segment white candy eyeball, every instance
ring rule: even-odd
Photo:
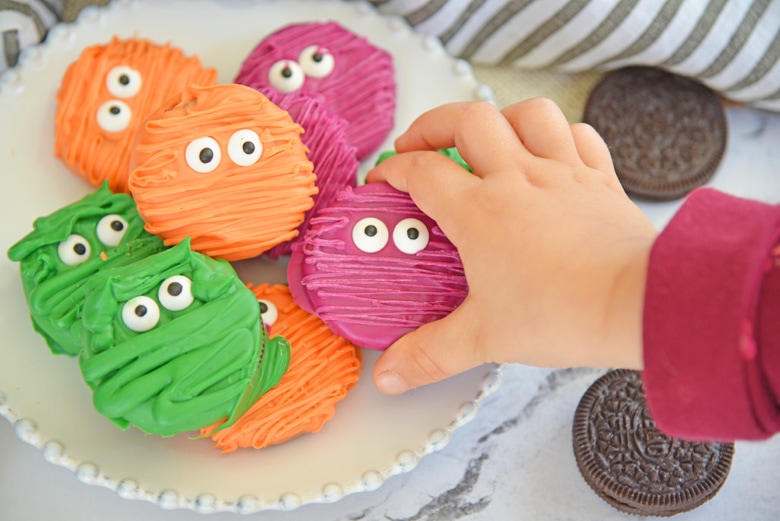
[[[292,60],[280,60],[273,64],[269,70],[268,77],[269,83],[278,90],[283,93],[289,93],[298,90],[303,86],[306,76],[303,70],[299,64]]]
[[[258,299],[258,303],[259,305],[261,318],[264,325],[269,327],[275,324],[278,318],[278,310],[276,306],[271,302],[267,300],[263,299]]]
[[[234,133],[230,138],[228,144],[228,155],[234,163],[240,166],[249,166],[257,162],[261,157],[263,150],[263,146],[257,133],[249,129],[242,129]]]
[[[191,141],[187,146],[185,152],[185,158],[188,165],[195,171],[199,173],[207,173],[212,171],[217,168],[221,161],[221,150],[217,141],[210,137],[203,137]]]
[[[161,305],[165,308],[171,311],[179,311],[187,308],[193,303],[194,299],[191,290],[192,281],[187,276],[180,275],[170,277],[163,281],[158,292],[158,298]]]
[[[154,300],[146,296],[139,296],[131,299],[124,304],[122,311],[122,319],[125,325],[131,330],[137,332],[145,332],[155,327],[159,321],[160,315],[159,307]]]
[[[399,222],[395,227],[393,231],[393,241],[396,246],[401,252],[409,254],[414,254],[422,250],[428,245],[429,239],[429,232],[424,223],[417,219],[413,218],[407,218]]]
[[[128,228],[128,224],[126,220],[119,215],[115,214],[105,216],[98,222],[96,232],[98,238],[103,245],[110,247],[115,247],[119,245]]]
[[[141,87],[142,81],[140,73],[138,71],[127,66],[116,66],[109,71],[106,77],[106,86],[111,95],[120,98],[128,98],[137,94]]]
[[[313,45],[305,48],[299,56],[298,62],[306,75],[315,78],[322,78],[328,76],[334,70],[335,64],[335,60],[333,55],[323,48],[317,45]]]
[[[124,102],[117,100],[111,100],[101,104],[97,111],[96,117],[98,125],[105,131],[114,133],[123,131],[127,128],[132,118],[132,112],[129,106]]]
[[[59,243],[58,248],[58,254],[60,258],[66,265],[73,266],[84,262],[90,258],[91,252],[91,247],[88,241],[82,236],[75,234],[71,234],[66,240]]]
[[[385,247],[389,239],[389,233],[387,227],[381,220],[372,217],[368,217],[362,219],[355,224],[352,231],[352,236],[353,242],[357,248],[366,253],[374,253],[379,251]]]

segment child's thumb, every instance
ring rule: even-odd
[[[374,383],[381,392],[392,395],[399,394],[416,387],[445,379],[477,366],[483,363],[472,326],[471,319],[462,320],[468,315],[466,302],[443,319],[426,324],[402,337],[387,349],[376,362],[373,371]]]

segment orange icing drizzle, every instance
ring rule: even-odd
[[[260,448],[285,442],[305,433],[316,432],[335,414],[335,406],[356,384],[360,374],[362,360],[360,351],[346,340],[332,333],[325,324],[314,315],[308,313],[294,303],[287,286],[262,284],[256,287],[248,284],[258,298],[270,301],[278,308],[278,320],[271,326],[270,337],[281,335],[288,339],[291,347],[290,367],[277,386],[266,393],[241,417],[231,426],[210,436],[223,453],[233,452],[238,448]],[[208,436],[217,428],[219,424],[201,430],[201,435]]]
[[[55,117],[55,154],[77,175],[96,187],[107,179],[112,192],[127,192],[128,162],[132,143],[136,133],[147,116],[168,98],[191,84],[209,85],[216,83],[217,75],[216,69],[203,67],[198,57],[186,57],[180,49],[142,39],[119,40],[116,36],[108,44],[91,46],[83,50],[78,60],[70,64],[63,77],[57,96],[58,105]],[[106,78],[109,71],[120,64],[139,71],[142,80],[140,92],[131,97],[120,99],[110,93],[106,85]],[[97,110],[103,103],[118,98],[131,108],[132,116],[129,125],[120,132],[108,132],[97,124]]]
[[[193,86],[184,90],[151,115],[138,134],[131,160],[130,189],[149,232],[161,236],[167,245],[177,244],[190,235],[193,249],[210,256],[232,261],[254,257],[281,243],[294,238],[307,210],[311,208],[317,191],[312,163],[307,158],[308,150],[299,137],[303,130],[288,114],[254,89],[233,84],[204,87]],[[185,149],[192,140],[207,136],[215,139],[221,148],[221,162],[212,172],[204,173],[195,172],[186,162]],[[238,166],[228,155],[228,142],[233,133],[243,129],[251,129],[259,135],[263,150],[260,160],[249,166]]]

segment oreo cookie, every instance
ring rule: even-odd
[[[694,509],[713,497],[725,482],[730,469],[734,448],[733,444],[694,442],[671,438],[658,431],[648,410],[639,371],[613,370],[600,377],[585,393],[576,410],[573,427],[573,447],[579,469],[585,480],[600,497],[615,508],[626,513],[644,516],[668,516]]]
[[[678,199],[709,181],[720,163],[724,153],[727,139],[727,124],[723,106],[717,94],[696,81],[652,67],[629,67],[608,73],[591,92],[585,107],[583,120],[598,131],[609,147],[618,177],[626,193],[637,198],[658,201]]]

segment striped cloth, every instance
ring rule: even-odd
[[[729,99],[780,112],[780,0],[371,0],[381,11],[401,15],[419,31],[439,37],[450,53],[476,64],[508,66],[569,72],[608,70],[630,65],[654,66],[697,79]]]
[[[0,55],[0,72],[6,68],[15,66],[23,49],[36,44],[43,40],[49,28],[61,19],[62,7],[62,0],[0,0],[0,35],[2,47]]]

